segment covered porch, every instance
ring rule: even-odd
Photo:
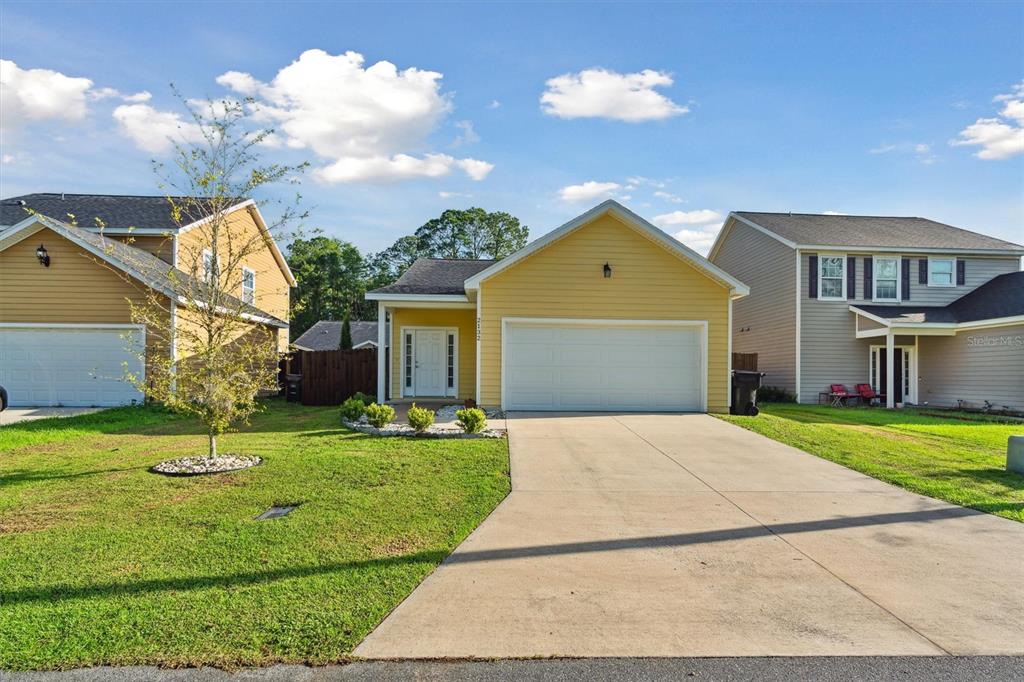
[[[931,346],[926,342],[922,345],[922,337],[948,337],[957,335],[957,324],[951,319],[942,319],[944,308],[918,308],[886,306],[849,306],[855,317],[855,338],[867,340],[868,350],[869,376],[874,390],[885,395],[885,406],[892,409],[904,403],[915,404],[922,402],[920,369],[922,353],[929,353]]]
[[[378,319],[387,323],[378,325],[378,347],[387,347],[388,352],[378,354],[378,395],[393,405],[411,404],[415,400],[419,403],[450,404],[476,398],[477,354],[476,304],[468,301],[466,296],[433,296],[427,300],[422,295],[414,297],[389,296],[384,299],[378,298]]]

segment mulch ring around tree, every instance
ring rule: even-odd
[[[261,457],[226,454],[227,455],[187,457],[163,461],[150,468],[152,472],[170,476],[192,476],[227,472],[250,468],[259,465],[262,461]]]

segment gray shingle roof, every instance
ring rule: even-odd
[[[335,350],[340,347],[341,330],[343,322],[323,320],[317,322],[308,330],[294,340],[293,345],[303,350],[316,351]],[[350,325],[353,347],[368,342],[377,343],[378,324],[376,321],[351,321]]]
[[[457,259],[434,259],[420,258],[393,284],[373,290],[371,293],[455,295],[465,294],[464,281],[495,263],[495,260]]]
[[[108,238],[42,215],[37,217],[46,225],[59,233],[64,232],[76,239],[89,245],[114,262],[116,266],[126,271],[132,271],[148,286],[167,292],[198,291],[206,286],[187,273],[176,268],[151,253],[124,243],[120,240]],[[244,313],[269,320],[273,326],[287,327],[288,323],[254,306],[244,303],[238,298],[228,295],[227,298],[232,308]]]
[[[1006,250],[1024,251],[1024,246],[919,217],[894,217],[774,213],[737,211],[736,214],[788,240],[801,245],[914,248]]]
[[[172,218],[170,205],[166,196],[99,195],[83,194],[35,193],[0,200],[0,226],[16,225],[30,215],[27,209],[67,222],[69,214],[73,214],[79,227],[90,228],[95,224],[94,218],[100,218],[109,229],[145,228],[162,229],[173,231],[179,228]],[[186,224],[194,221],[186,217],[182,222]]]
[[[962,323],[1024,315],[1024,271],[1000,275],[947,305],[930,307],[926,306],[913,307],[907,306],[857,305],[855,307],[877,316],[898,323]]]

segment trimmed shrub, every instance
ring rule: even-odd
[[[366,411],[366,404],[362,401],[354,397],[344,400],[341,406],[341,414],[343,419],[353,422],[358,421]]]
[[[467,408],[456,411],[456,417],[460,425],[468,433],[478,433],[486,427],[486,416],[483,410],[476,408]]]
[[[416,433],[424,433],[434,422],[435,412],[426,408],[417,407],[414,402],[408,411],[408,423],[413,428]]]
[[[357,399],[361,401],[366,406],[370,405],[377,402],[375,395],[371,395],[360,392],[356,392],[352,397],[353,399]]]
[[[782,388],[770,386],[763,386],[757,390],[757,401],[760,403],[796,403],[796,396]]]
[[[381,405],[376,403],[372,403],[366,407],[365,413],[369,423],[376,428],[382,428],[389,423],[395,418],[395,411],[390,405]]]

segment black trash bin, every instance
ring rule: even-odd
[[[285,393],[287,402],[301,402],[302,392],[302,374],[285,374]]]
[[[730,413],[736,415],[756,416],[759,411],[756,404],[756,394],[761,385],[762,378],[766,374],[756,371],[732,370],[732,402]]]

